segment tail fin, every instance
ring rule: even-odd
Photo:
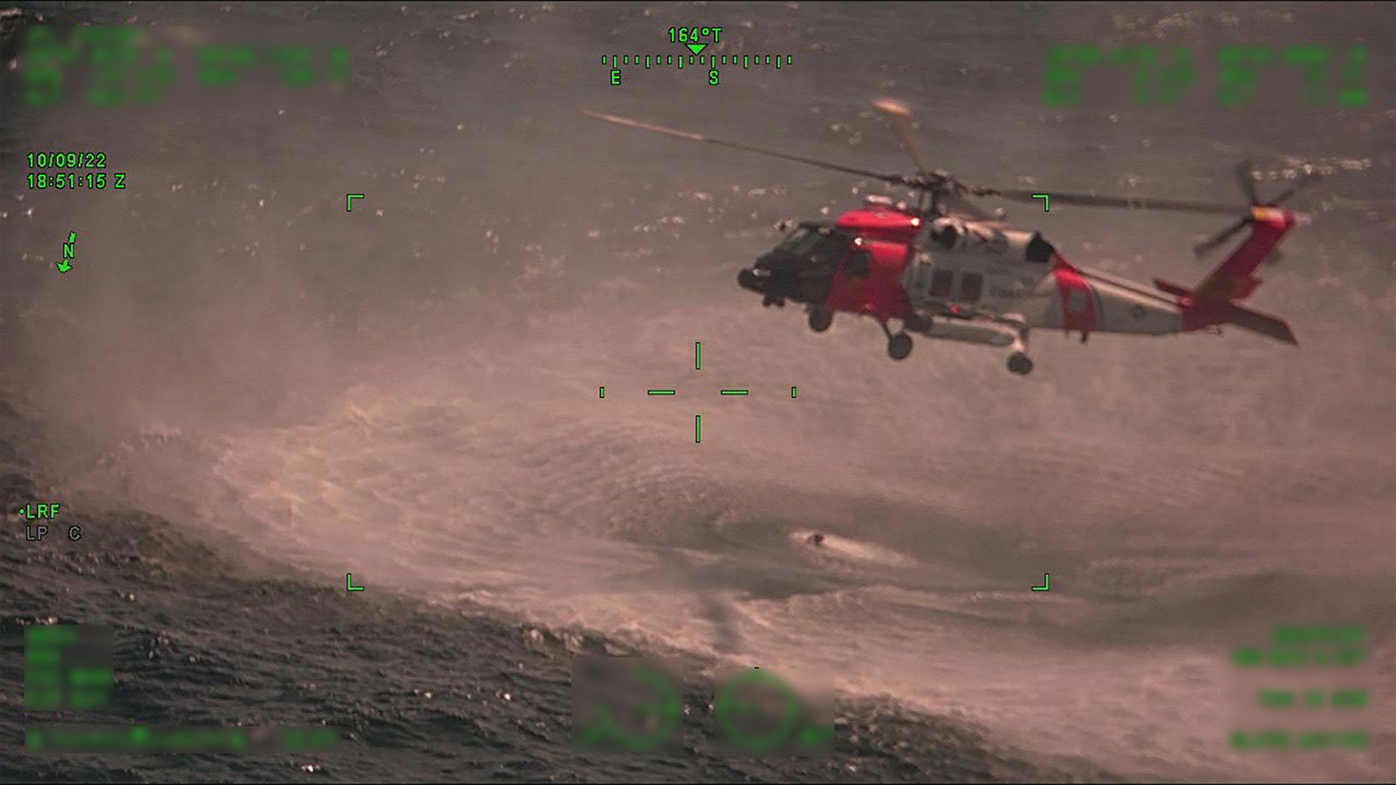
[[[1192,296],[1194,300],[1225,302],[1246,299],[1262,282],[1253,274],[1261,263],[1272,254],[1282,239],[1297,222],[1294,214],[1283,208],[1256,206],[1251,208],[1249,220],[1251,235],[1199,284]]]
[[[1196,330],[1219,324],[1230,324],[1293,345],[1298,345],[1294,333],[1282,319],[1239,306],[1236,302],[1249,296],[1262,281],[1253,274],[1261,263],[1272,254],[1282,239],[1296,223],[1296,215],[1282,208],[1255,206],[1245,223],[1250,225],[1251,235],[1216,268],[1194,290],[1157,278],[1153,282],[1158,289],[1176,297],[1183,310],[1184,330]]]

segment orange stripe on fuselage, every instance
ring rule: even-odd
[[[1098,300],[1097,295],[1090,283],[1070,265],[1062,261],[1052,270],[1061,296],[1063,314],[1063,328],[1067,330],[1077,330],[1088,332],[1098,329],[1100,315],[1096,306]]]

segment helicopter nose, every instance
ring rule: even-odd
[[[744,268],[739,271],[737,281],[740,287],[758,293],[766,293],[766,285],[769,281],[769,275],[765,276],[758,275],[756,269]]]

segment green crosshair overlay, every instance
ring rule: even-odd
[[[800,718],[800,702],[793,689],[783,680],[767,671],[754,669],[730,679],[716,697],[714,707],[719,726],[732,742],[749,751],[758,753],[767,751],[789,740],[794,734]],[[740,699],[737,692],[744,686],[760,684],[771,685],[781,695],[783,709],[779,723],[772,731],[759,735],[743,731],[737,720],[739,715],[756,714],[757,709],[752,701]],[[805,744],[816,744],[823,739],[818,729],[806,728],[806,732],[800,734],[800,741]]]
[[[647,396],[654,397],[679,397],[679,390],[671,388],[649,388],[646,392]],[[721,397],[746,397],[752,395],[749,388],[724,388],[717,391]],[[694,444],[702,444],[702,413],[694,414]],[[701,341],[696,341],[694,345],[694,371],[701,371],[703,355]],[[606,399],[606,386],[598,386],[598,400]],[[790,386],[790,398],[795,401],[799,395],[797,386]]]

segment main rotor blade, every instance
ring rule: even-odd
[[[932,171],[924,152],[914,136],[912,126],[912,112],[908,105],[898,100],[889,98],[878,98],[873,101],[874,106],[886,114],[908,153],[919,171],[924,173]]]
[[[1308,172],[1290,187],[1270,201],[1268,204],[1274,206],[1278,206],[1302,190],[1312,185],[1320,179],[1321,175],[1313,171]]]
[[[888,174],[850,167],[740,143],[709,137],[699,134],[640,121],[629,118],[586,110],[582,110],[584,114],[597,119],[676,137],[802,163],[830,170],[884,181],[895,184],[912,185],[905,176],[898,174]]]
[[[1124,197],[1066,193],[1051,191],[1050,196],[1051,203],[1075,204],[1085,206],[1202,213],[1209,214],[1235,215],[1238,211],[1237,205],[1230,205],[1141,197]],[[1032,192],[1024,190],[1002,190],[990,188],[972,188],[972,194],[979,196],[993,196],[1016,201],[1037,203],[1032,197]]]
[[[1218,246],[1222,245],[1252,222],[1250,215],[1240,219],[1230,226],[1222,230],[1210,238],[1195,245],[1193,250],[1196,256],[1201,257],[1209,253]]]
[[[964,197],[957,194],[952,191],[947,191],[939,195],[940,202],[952,212],[966,216],[975,221],[989,221],[996,220],[995,216]]]
[[[1255,174],[1253,164],[1249,158],[1240,162],[1236,167],[1235,174],[1242,190],[1250,205],[1259,205],[1259,200],[1257,194]]]

